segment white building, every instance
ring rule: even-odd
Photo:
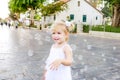
[[[90,25],[102,25],[103,21],[103,16],[102,12],[101,12],[90,4],[87,0],[71,0],[67,2],[68,6],[68,9],[60,13],[56,14],[57,15],[53,17],[53,16],[47,18],[47,22],[51,22],[55,20],[67,20],[67,18],[71,18],[69,19],[72,20],[77,23],[85,24]]]

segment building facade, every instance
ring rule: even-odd
[[[64,11],[57,14],[55,16],[47,17],[47,22],[53,22],[55,20],[59,20],[57,21],[62,20],[66,20],[64,21],[68,20],[78,23],[82,24],[91,25],[102,25],[103,23],[103,16],[102,12],[101,12],[93,6],[92,5],[91,3],[86,0],[70,0],[67,2],[68,8],[69,9],[64,10]]]

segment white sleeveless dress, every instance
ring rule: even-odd
[[[65,44],[65,45],[59,48],[54,48],[52,45],[50,52],[50,53],[46,61],[46,69],[47,71],[45,76],[46,78],[46,80],[72,80],[71,74],[71,70],[70,66],[65,66],[61,64],[57,70],[50,70],[50,65],[54,60],[59,59],[65,59],[65,55],[63,49],[65,46],[69,46],[70,47],[68,44]],[[71,48],[69,49],[73,50]]]

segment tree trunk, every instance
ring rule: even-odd
[[[113,12],[112,25],[112,26],[116,27],[120,27],[120,5],[118,4],[119,5],[114,5],[113,10],[114,8]]]
[[[34,26],[34,22],[35,10],[31,10],[30,15],[30,25],[31,27]]]

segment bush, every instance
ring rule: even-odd
[[[120,33],[120,27],[118,27],[106,26],[105,29],[106,32],[111,32]]]
[[[88,33],[89,33],[89,25],[83,25],[83,32]]]
[[[104,31],[104,26],[99,26],[101,25],[97,26],[92,26],[92,30],[95,31]]]
[[[102,26],[104,25],[101,25],[97,26],[93,26],[92,29],[94,31],[100,31],[111,32],[120,33],[120,27],[113,27],[108,25]]]

